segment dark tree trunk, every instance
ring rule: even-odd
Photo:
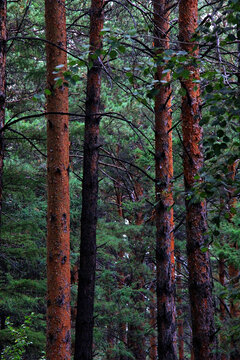
[[[231,263],[229,266],[229,275],[232,285],[235,289],[239,287],[239,269]],[[230,306],[230,311],[232,319],[237,323],[239,323],[240,313],[240,305],[239,301],[231,301]],[[240,347],[236,340],[235,340],[233,335],[231,346],[231,351],[230,360],[240,360]],[[238,70],[237,75],[238,89],[238,97],[240,100],[240,43],[239,41],[237,46],[238,58],[237,66]],[[235,181],[236,171],[239,161],[237,160],[230,168],[231,179]],[[233,188],[230,194],[230,209],[236,206],[236,198],[232,197],[234,190]],[[240,42],[240,25],[238,22],[237,27],[237,38]],[[232,248],[236,251],[240,250],[239,249],[238,245],[235,241],[235,243],[231,243]],[[233,214],[230,212],[229,222],[231,222],[233,218]]]
[[[177,273],[178,271],[177,278],[177,290],[178,294],[177,299],[178,304],[177,313],[177,317],[178,337],[178,347],[179,359],[177,360],[184,360],[184,333],[183,320],[182,315],[183,317],[182,304],[182,288],[181,269],[181,264],[180,259],[179,257],[177,264]]]
[[[150,326],[153,332],[150,336],[149,343],[150,343],[149,356],[150,360],[157,360],[157,337],[155,333],[156,323],[156,302],[155,287],[152,285],[150,289],[152,293],[150,308]],[[154,268],[155,270],[155,266],[154,264],[150,267],[153,269],[153,273],[155,273]]]
[[[231,284],[234,290],[239,287],[239,268],[234,263],[230,263],[228,271]],[[232,320],[236,326],[239,322],[240,314],[240,302],[235,299],[231,299],[230,304],[230,312]],[[235,337],[237,335],[233,334],[231,341],[231,349],[230,360],[240,360],[240,349],[238,341]],[[230,191],[229,196],[229,213],[228,222],[231,223],[233,222],[234,214],[231,210],[236,207],[237,201],[233,194],[235,190],[233,186]],[[229,167],[230,177],[233,182],[235,180],[236,172],[239,161],[238,159]],[[237,241],[234,242],[230,240],[230,245],[235,253],[239,250]]]
[[[195,360],[203,360],[215,359],[214,348],[215,344],[214,327],[214,307],[212,293],[212,281],[209,251],[202,251],[202,247],[206,247],[207,242],[206,233],[207,229],[206,224],[206,202],[194,199],[194,194],[189,201],[189,195],[194,193],[194,188],[200,180],[195,180],[200,174],[203,163],[203,155],[201,143],[202,139],[202,130],[199,124],[201,116],[200,103],[200,86],[192,81],[199,78],[199,71],[194,65],[190,65],[185,68],[189,71],[189,76],[188,80],[182,79],[181,84],[186,93],[182,100],[182,117],[183,139],[184,163],[184,172],[186,199],[186,221],[187,243],[187,250],[189,273],[189,289],[192,321],[193,341],[194,356]],[[192,55],[197,57],[198,53],[198,49],[194,51],[195,43],[192,38],[197,28],[198,14],[198,0],[186,0],[179,3],[179,38],[182,49]]]
[[[48,197],[48,204],[47,225],[48,229],[47,240],[47,347],[46,356],[48,360],[66,360],[71,358],[71,330],[70,307],[70,212],[69,189],[69,143],[68,116],[64,115],[47,115],[47,152],[48,156],[47,165]],[[63,85],[54,89],[55,82],[53,73],[57,65],[64,65],[60,72],[67,70],[67,57],[66,52],[52,45],[46,44],[47,64],[47,86],[51,93],[47,98],[47,112],[57,112],[68,113],[68,88]],[[50,42],[66,50],[66,28],[65,5],[64,0],[53,1],[51,0],[45,0],[46,39]]]
[[[4,150],[4,143],[3,132],[2,130],[4,126],[5,120],[5,112],[6,90],[6,39],[7,35],[6,30],[6,21],[7,9],[6,0],[0,0],[0,227],[1,225],[2,201],[2,188],[3,184],[2,183],[3,170]]]
[[[218,264],[219,277],[219,281],[222,286],[224,287],[225,285],[225,261],[223,257],[220,257]],[[226,312],[225,303],[224,299],[221,299],[220,306],[220,314],[221,326],[221,330],[224,331],[224,324],[226,320]],[[226,341],[225,337],[221,332],[220,335],[220,345],[222,348],[223,350],[224,346],[224,342]],[[227,354],[221,353],[220,358],[220,360],[227,360],[228,358]]]
[[[92,350],[93,344],[93,338],[94,316],[93,317],[94,305],[95,275],[96,263],[96,235],[97,213],[98,187],[98,174],[99,142],[99,128],[100,116],[98,114],[100,110],[101,69],[101,62],[99,58],[92,60],[91,55],[102,48],[101,31],[103,27],[104,18],[104,14],[103,10],[104,0],[92,0],[90,14],[90,60],[93,61],[93,66],[88,70],[87,81],[86,115],[85,122],[84,153],[83,169],[82,202],[81,231],[80,262],[77,313],[76,328],[75,351],[74,360],[89,360],[93,358]]]
[[[176,323],[175,292],[174,266],[173,207],[172,181],[173,177],[172,142],[172,132],[170,130],[172,126],[171,105],[171,90],[170,85],[162,86],[160,80],[170,81],[170,74],[163,75],[164,67],[157,65],[157,69],[156,78],[159,82],[156,86],[158,93],[155,98],[155,156],[156,190],[156,226],[157,230],[156,243],[157,285],[157,316],[158,338],[158,356],[159,360],[177,360]],[[153,0],[154,10],[154,44],[156,55],[160,54],[169,48],[169,12],[167,9],[172,1],[165,0]]]

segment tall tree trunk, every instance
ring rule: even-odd
[[[234,264],[230,263],[229,266],[229,276],[231,284],[234,289],[238,288],[239,284],[239,271],[238,267]],[[230,311],[231,317],[235,323],[239,322],[240,314],[240,306],[239,301],[230,300]],[[240,358],[239,345],[236,340],[233,334],[231,344],[231,349],[230,360],[239,360]],[[229,217],[228,219],[229,223],[232,223],[234,215],[230,210],[236,207],[236,199],[233,195],[235,189],[232,188],[229,195],[230,196],[229,203]],[[231,180],[234,181],[235,179],[237,166],[239,161],[237,160],[229,167],[230,175]],[[238,245],[236,241],[232,242],[230,238],[230,245],[235,253],[238,251]]]
[[[6,0],[0,0],[0,227],[1,225],[2,201],[2,182],[3,170],[4,148],[4,142],[2,129],[3,129],[5,121],[5,112],[6,90],[6,37],[7,39],[6,25],[7,5]]]
[[[173,211],[173,202],[172,185],[173,171],[172,148],[172,133],[170,130],[172,126],[171,107],[171,90],[170,85],[161,86],[160,80],[170,81],[170,74],[163,75],[164,67],[157,65],[156,79],[160,82],[155,86],[158,90],[155,100],[155,155],[156,189],[156,226],[157,230],[156,245],[157,285],[157,316],[158,338],[158,356],[159,360],[177,360],[176,323],[175,294],[174,264]],[[169,12],[167,9],[171,2],[167,0],[153,0],[154,10],[154,44],[156,55],[169,48]]]
[[[100,118],[99,114],[100,108],[101,70],[101,62],[98,56],[94,61],[91,56],[98,50],[102,49],[102,38],[101,31],[103,27],[104,19],[104,14],[103,10],[104,0],[92,0],[90,14],[90,59],[93,63],[92,67],[88,70],[87,79],[87,90],[86,109],[85,126],[84,149],[83,174],[82,199],[81,236],[79,281],[76,329],[75,352],[74,360],[88,360],[92,359],[94,316],[93,318],[94,304],[95,277],[96,261],[96,235],[97,213],[98,187],[98,174],[99,142],[99,126]]]
[[[233,288],[237,288],[239,285],[239,269],[231,263],[229,266],[229,275]],[[230,312],[231,316],[235,321],[239,321],[240,315],[240,306],[239,302],[230,301]],[[233,336],[232,340],[230,360],[239,360],[240,356],[240,351],[239,346]],[[237,66],[238,70],[237,74],[238,90],[238,97],[240,100],[240,42],[238,42],[237,46],[238,58]],[[230,170],[231,178],[234,182],[235,179],[236,171],[237,165],[238,167],[239,159],[231,165]],[[229,206],[231,211],[231,208],[236,206],[236,198],[232,198],[233,189],[230,193],[230,202]],[[240,41],[240,25],[238,22],[237,27],[237,37],[238,41]],[[238,250],[238,245],[235,241],[235,243],[231,243],[232,248],[236,251]],[[229,222],[232,222],[233,215],[230,210],[230,215]]]
[[[48,158],[47,162],[48,200],[47,229],[48,227],[47,242],[47,358],[49,360],[66,360],[71,358],[71,331],[70,308],[70,213],[69,190],[69,128],[67,115],[53,115],[47,115],[47,150]],[[52,94],[47,96],[47,112],[55,112],[68,113],[68,88],[63,85],[54,89],[55,82],[53,73],[57,65],[63,65],[62,71],[66,71],[67,67],[67,57],[66,52],[50,44],[46,44],[47,64],[47,86]],[[45,0],[46,40],[66,50],[66,29],[65,0],[54,1],[50,0]]]
[[[189,78],[181,81],[182,87],[186,93],[182,100],[182,112],[181,116],[182,120],[183,136],[184,166],[184,174],[186,198],[186,221],[187,243],[187,250],[189,273],[189,289],[192,320],[193,340],[194,356],[195,360],[202,360],[215,359],[216,357],[213,351],[215,342],[214,329],[214,307],[212,295],[212,283],[210,259],[208,251],[204,252],[201,248],[205,246],[207,242],[206,233],[206,203],[198,200],[194,198],[194,187],[200,180],[195,179],[199,176],[203,163],[203,154],[201,145],[202,135],[202,130],[199,124],[201,115],[200,104],[200,86],[193,82],[194,79],[199,80],[199,71],[196,66],[190,64],[186,68],[189,72]],[[194,51],[195,43],[191,40],[197,28],[198,14],[198,0],[186,0],[179,3],[179,36],[180,44],[183,50],[196,57],[198,54],[198,49]],[[189,201],[189,193],[192,197]]]
[[[177,278],[177,287],[178,295],[177,299],[178,303],[177,315],[178,323],[178,347],[179,359],[177,360],[184,360],[184,332],[182,314],[183,316],[182,305],[182,289],[181,270],[181,266],[180,257],[177,262],[177,273],[178,271]]]
[[[218,264],[219,277],[219,281],[222,286],[224,287],[225,285],[225,261],[223,257],[220,257]],[[223,332],[224,327],[224,323],[226,319],[226,314],[225,303],[223,299],[221,299],[220,306],[220,313],[221,327]],[[225,336],[221,333],[220,336],[220,345],[222,348],[223,350],[224,344]],[[227,354],[221,353],[220,358],[220,360],[227,360],[228,358]]]

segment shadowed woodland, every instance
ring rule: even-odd
[[[240,253],[239,187],[240,77],[240,4],[238,0],[94,0],[82,2],[75,0],[0,0],[0,314],[0,360],[240,360]]]

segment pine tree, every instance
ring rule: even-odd
[[[70,212],[69,189],[69,135],[68,114],[68,89],[63,82],[56,86],[54,70],[61,69],[59,76],[63,77],[62,72],[67,70],[66,41],[66,27],[65,0],[60,0],[54,3],[50,0],[45,0],[46,39],[48,42],[46,46],[47,62],[47,112],[50,113],[47,117],[47,174],[48,186],[47,243],[47,348],[46,355],[48,360],[71,359],[71,332],[70,309]]]
[[[215,359],[216,355],[213,352],[215,336],[214,335],[214,308],[212,294],[212,283],[209,251],[204,251],[203,247],[207,245],[206,230],[206,202],[198,199],[194,193],[194,187],[200,182],[201,170],[203,165],[202,136],[202,130],[199,124],[201,116],[200,86],[193,80],[199,80],[199,70],[197,66],[196,59],[198,52],[197,44],[192,40],[197,29],[198,17],[198,0],[186,0],[179,3],[179,39],[182,50],[189,54],[189,65],[185,67],[189,78],[181,80],[182,89],[185,93],[182,99],[182,112],[181,114],[183,135],[184,169],[186,216],[187,250],[189,273],[189,289],[192,320],[194,360],[202,360]]]
[[[102,47],[102,38],[101,31],[103,27],[104,17],[104,13],[103,8],[104,4],[104,0],[92,0],[90,12],[90,36],[89,41],[90,45],[89,66],[87,77],[87,93],[86,104],[84,145],[83,166],[82,203],[81,228],[80,263],[78,293],[75,345],[74,360],[88,360],[92,359],[93,336],[94,316],[93,318],[94,304],[95,281],[96,261],[96,235],[97,213],[98,189],[98,169],[99,149],[100,145],[99,138],[100,106],[101,76],[101,70],[102,66],[100,58],[100,51]]]
[[[157,315],[158,337],[158,357],[162,360],[177,360],[176,329],[175,287],[174,270],[174,244],[173,231],[174,227],[173,218],[173,197],[172,188],[173,170],[172,147],[172,134],[171,129],[172,125],[171,106],[171,88],[169,84],[163,86],[160,81],[170,81],[170,73],[163,74],[164,67],[159,64],[163,51],[169,49],[169,12],[168,8],[172,3],[164,0],[154,0],[154,46],[156,50],[156,58],[157,68],[156,79],[159,83],[156,85],[157,93],[155,99],[155,150],[156,194],[156,226],[157,230],[156,247],[157,281]]]

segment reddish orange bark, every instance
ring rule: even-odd
[[[47,166],[48,188],[48,205],[47,224],[48,228],[47,241],[47,348],[46,355],[48,360],[66,360],[71,358],[71,332],[70,309],[70,226],[69,191],[69,143],[68,116],[64,115],[48,115],[47,120],[47,149],[48,155]],[[46,44],[47,64],[47,86],[52,94],[47,96],[47,112],[59,112],[68,113],[68,88],[63,86],[54,90],[54,71],[56,66],[63,64],[63,71],[65,71],[67,66],[67,59],[66,52],[52,45]],[[65,4],[64,0],[60,0],[56,2],[49,0],[45,0],[46,39],[50,42],[66,49],[66,31]]]
[[[215,359],[216,355],[212,352],[215,343],[214,328],[214,310],[212,294],[212,283],[209,251],[204,252],[200,249],[206,245],[207,240],[206,235],[206,204],[194,198],[194,187],[200,180],[196,180],[196,176],[198,176],[203,165],[203,156],[201,144],[202,136],[202,130],[199,124],[201,115],[200,86],[193,82],[194,79],[199,79],[199,71],[194,65],[190,65],[186,67],[190,74],[188,80],[182,79],[181,84],[186,93],[182,100],[182,112],[181,116],[182,120],[184,161],[184,174],[186,198],[186,221],[187,243],[187,250],[189,273],[189,289],[192,319],[193,341],[194,356],[195,360],[203,360]],[[198,49],[194,50],[195,43],[191,40],[197,28],[198,14],[198,0],[186,0],[179,3],[179,37],[181,48],[197,58],[198,53]],[[189,195],[193,197],[189,201]]]
[[[158,65],[157,68],[156,78],[159,82],[156,86],[158,93],[155,98],[155,162],[156,184],[156,226],[157,230],[156,245],[157,281],[157,314],[158,336],[158,354],[159,360],[173,360],[177,359],[176,329],[176,314],[174,294],[175,290],[174,266],[173,207],[172,181],[173,175],[172,144],[172,132],[170,130],[172,126],[171,105],[171,89],[170,85],[161,86],[160,80],[170,82],[170,74],[163,75],[164,67]],[[166,0],[153,0],[154,10],[154,45],[157,55],[169,48],[169,11],[166,10],[171,3]]]
[[[74,360],[92,360],[93,354],[93,336],[94,318],[93,314],[94,308],[95,277],[96,265],[96,235],[97,213],[98,187],[98,178],[99,142],[100,102],[101,80],[101,71],[102,65],[99,56],[92,58],[92,55],[102,48],[102,36],[101,31],[103,27],[104,19],[104,12],[103,8],[105,0],[92,0],[90,12],[90,31],[89,35],[90,49],[90,55],[89,60],[93,64],[88,70],[87,79],[87,89],[86,108],[85,125],[83,167],[82,202],[81,229],[80,262],[77,312]]]
[[[0,62],[1,66],[0,73],[0,227],[1,225],[2,201],[2,181],[3,171],[4,149],[4,142],[2,128],[4,127],[5,119],[5,112],[6,90],[6,41],[7,37],[6,28],[6,17],[7,9],[6,0],[0,0]]]

